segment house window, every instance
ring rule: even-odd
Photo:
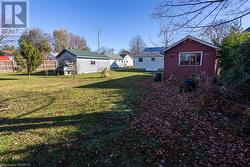
[[[139,62],[143,62],[143,58],[139,58]]]
[[[179,59],[179,65],[182,66],[200,66],[202,63],[202,52],[180,52]]]
[[[155,61],[155,58],[151,58],[151,61]]]
[[[95,61],[91,61],[90,63],[91,65],[95,65],[96,62]]]

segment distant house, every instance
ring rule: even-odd
[[[140,69],[148,71],[159,71],[163,70],[164,66],[163,55],[162,56],[161,51],[165,48],[161,47],[154,47],[152,48],[145,48],[143,52],[139,54],[134,57],[134,66],[136,69]]]
[[[123,58],[123,67],[133,67],[134,65],[134,58],[128,54],[125,54],[120,56]]]
[[[112,69],[119,68],[123,67],[123,59],[120,55],[111,53],[105,53],[105,57],[106,55],[110,60],[109,59],[110,63],[110,68]]]
[[[93,73],[98,72],[106,68],[110,68],[110,59],[106,56],[104,54],[94,53],[96,52],[91,52],[84,50],[74,50],[64,49],[56,57],[59,62],[59,66],[66,66],[69,64],[73,65],[75,69],[77,74],[89,73]]]
[[[203,72],[204,72],[208,75],[212,76],[216,75],[217,71],[217,59],[220,49],[219,47],[191,36],[188,36],[183,39],[177,42],[169,47],[164,49],[162,52],[164,55],[164,78],[167,79],[171,77],[175,77],[179,79],[187,79],[191,77],[193,75],[200,75],[202,71]]]
[[[0,61],[10,61],[14,60],[13,52],[12,51],[4,50],[0,50]]]

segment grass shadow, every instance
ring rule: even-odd
[[[129,113],[108,111],[104,113],[99,113],[83,114],[57,117],[39,118],[7,119],[0,121],[7,123],[2,127],[0,128],[0,132],[22,132],[26,130],[32,130],[42,128],[52,128],[70,126],[75,126],[79,127],[78,131],[62,136],[63,139],[60,139],[52,144],[40,144],[28,147],[28,148],[13,151],[9,151],[1,152],[0,156],[12,156],[16,154],[23,154],[28,155],[20,161],[14,161],[10,159],[1,163],[11,164],[20,163],[27,163],[33,166],[54,166],[63,164],[63,166],[77,166],[81,165],[86,166],[90,160],[85,159],[84,156],[79,156],[79,154],[92,153],[98,151],[104,151],[106,146],[111,146],[115,138],[124,131],[127,126],[126,122],[128,117],[129,117]],[[16,125],[5,126],[10,122]]]
[[[6,81],[19,80],[17,78],[0,78],[0,81]]]
[[[37,71],[32,73],[31,76],[58,76],[55,71],[56,70],[50,70],[48,71]],[[28,74],[26,73],[17,73],[14,75],[21,76],[28,76]]]
[[[146,71],[142,69],[128,68],[120,68],[116,69],[112,69],[112,71],[121,72],[146,72]]]
[[[133,165],[140,166],[148,166],[147,159],[148,150],[152,150],[156,145],[151,140],[141,133],[136,134],[136,137],[131,138],[131,140],[127,142],[126,146],[120,145],[116,142],[117,138],[121,137],[128,127],[128,119],[130,115],[130,112],[108,111],[103,113],[95,113],[66,116],[46,118],[39,118],[35,119],[29,118],[14,120],[9,119],[4,121],[17,123],[22,125],[16,125],[16,127],[5,127],[5,132],[10,130],[14,133],[16,129],[22,130],[29,130],[46,127],[51,128],[70,126],[74,125],[78,127],[78,130],[71,133],[68,133],[52,143],[45,143],[33,145],[22,149],[14,150],[8,150],[0,152],[0,156],[5,156],[12,157],[17,154],[21,154],[26,155],[20,160],[9,159],[0,162],[6,164],[27,164],[31,166],[118,166],[129,166]],[[143,142],[146,149],[136,148],[137,154],[133,155],[129,152],[142,144]],[[23,129],[23,124],[28,124],[25,129]],[[146,141],[148,141],[149,145],[145,145]]]
[[[7,164],[16,164],[25,163],[31,166],[124,166],[128,165],[144,166],[147,158],[147,149],[141,152],[132,156],[130,154],[130,149],[134,148],[136,143],[138,146],[148,138],[143,135],[138,135],[138,140],[129,142],[129,147],[124,149],[120,149],[121,145],[115,144],[117,139],[125,132],[128,127],[128,123],[133,105],[146,91],[144,88],[137,84],[145,81],[148,77],[137,75],[118,79],[108,80],[97,83],[76,87],[79,89],[119,89],[119,93],[124,97],[111,109],[104,112],[93,112],[64,116],[59,116],[40,118],[0,118],[0,134],[11,133],[16,133],[30,131],[30,133],[35,132],[39,129],[55,129],[58,127],[74,126],[77,130],[65,133],[55,140],[52,135],[53,142],[47,142],[28,146],[20,149],[0,151],[0,156],[10,157],[0,161],[0,163]],[[17,160],[10,158],[20,154],[24,157]],[[47,138],[50,141],[50,137]]]
[[[48,103],[38,108],[26,113],[19,115],[18,118],[24,117],[28,115],[32,114],[45,108],[48,107],[53,104],[56,99],[56,98],[51,96],[47,96],[48,102]]]
[[[87,85],[85,85],[77,87],[78,88],[87,88],[104,89],[120,89],[125,91],[125,89],[129,89],[130,87],[132,90],[135,85],[131,84],[133,83],[137,83],[145,81],[145,76],[139,75],[135,76],[133,76],[122,78],[109,80],[95,83]]]

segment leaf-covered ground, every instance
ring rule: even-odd
[[[247,115],[248,110],[244,114],[236,111],[230,111],[229,109],[223,112],[210,106],[211,107],[202,107],[198,94],[192,93],[179,93],[177,83],[157,83],[151,84],[149,83],[145,85],[151,85],[152,93],[144,98],[139,106],[144,112],[135,115],[131,122],[133,129],[142,129],[149,136],[153,136],[155,141],[158,143],[157,149],[153,155],[155,163],[161,166],[250,166],[250,138],[249,133],[242,133],[243,128],[243,116],[248,117],[249,121],[249,114]]]
[[[114,147],[114,143],[118,137],[122,136],[128,127],[128,122],[135,103],[148,91],[144,87],[140,87],[137,83],[142,83],[148,79],[149,75],[145,73],[120,71],[111,73],[111,77],[107,79],[100,78],[100,74],[94,74],[71,76],[43,76],[33,75],[29,81],[26,75],[2,74],[0,76],[0,163],[5,165],[16,164],[36,166],[94,166],[99,165],[116,166],[122,162],[127,166],[131,164],[136,164],[144,166],[146,157],[142,155],[135,155],[131,156],[127,151],[118,150]],[[136,143],[144,142],[149,143],[147,147],[154,147],[153,140],[151,143],[151,138],[146,138],[141,131],[137,133],[138,137],[133,141],[127,143],[132,146]]]

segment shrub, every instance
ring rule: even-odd
[[[30,75],[42,62],[42,56],[38,49],[32,45],[33,44],[26,40],[21,40],[20,43],[19,49],[14,55],[15,60],[20,69],[22,69],[26,68],[28,74],[30,77]]]
[[[107,67],[105,68],[101,71],[101,76],[102,78],[106,78],[110,77],[110,71]]]
[[[222,54],[220,58],[221,74],[221,75],[226,81],[232,85],[237,88],[244,88],[249,87],[250,81],[250,55],[249,57],[250,49],[250,33],[231,33],[224,41],[222,45]]]

